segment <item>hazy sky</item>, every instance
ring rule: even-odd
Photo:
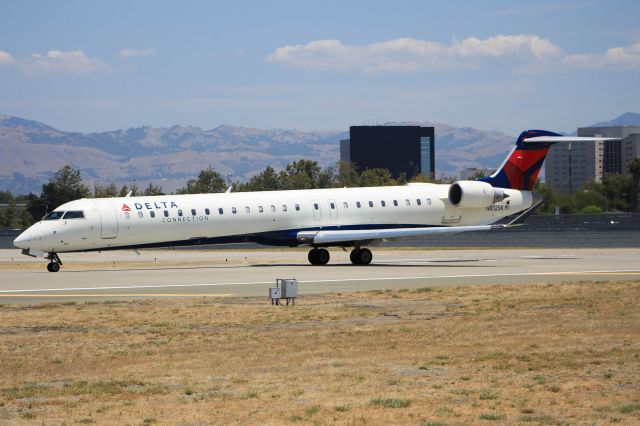
[[[640,112],[640,1],[401,1],[200,1],[4,1],[0,6],[0,113],[38,120],[64,130],[95,131],[145,125],[195,125],[208,128],[226,124],[266,128],[347,129],[349,125],[424,120],[503,131],[514,135],[527,127],[566,131],[630,111]]]

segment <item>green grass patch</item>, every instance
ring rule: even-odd
[[[506,419],[506,415],[497,413],[484,413],[479,416],[479,419],[484,420],[498,421]]]
[[[482,389],[479,394],[479,398],[482,400],[496,400],[498,397],[498,393],[490,389]]]
[[[405,408],[411,406],[411,400],[400,399],[392,398],[378,398],[371,400],[370,404],[374,406],[388,408]]]
[[[636,411],[640,411],[640,403],[633,403],[629,404],[621,405],[618,409],[619,412],[625,414],[631,413]]]
[[[311,406],[313,407],[309,407],[305,410],[305,414],[309,417],[311,417],[318,413],[320,408],[318,407],[320,406]]]

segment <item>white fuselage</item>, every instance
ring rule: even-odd
[[[56,211],[82,211],[84,218],[42,220],[25,231],[15,242],[17,246],[45,252],[64,252],[107,249],[252,241],[267,244],[295,246],[299,244],[296,238],[297,231],[319,229],[362,229],[404,227],[482,225],[489,224],[530,207],[532,201],[531,192],[505,189],[508,198],[483,208],[465,208],[453,206],[446,198],[450,185],[422,184],[410,184],[404,186],[280,191],[156,196],[76,200],[58,207]]]

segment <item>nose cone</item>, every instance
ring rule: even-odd
[[[29,243],[31,240],[31,233],[29,229],[20,234],[13,242],[13,245],[18,248],[24,249],[29,248]]]

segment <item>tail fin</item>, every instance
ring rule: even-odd
[[[525,142],[526,139],[548,136],[555,137],[562,137],[559,134],[542,130],[528,130],[521,133],[517,140],[516,145],[499,169],[491,176],[477,179],[488,183],[495,187],[516,189],[521,190],[531,190],[534,185],[550,146],[557,141],[550,141],[555,138],[539,138],[544,140],[542,142],[532,141]]]

